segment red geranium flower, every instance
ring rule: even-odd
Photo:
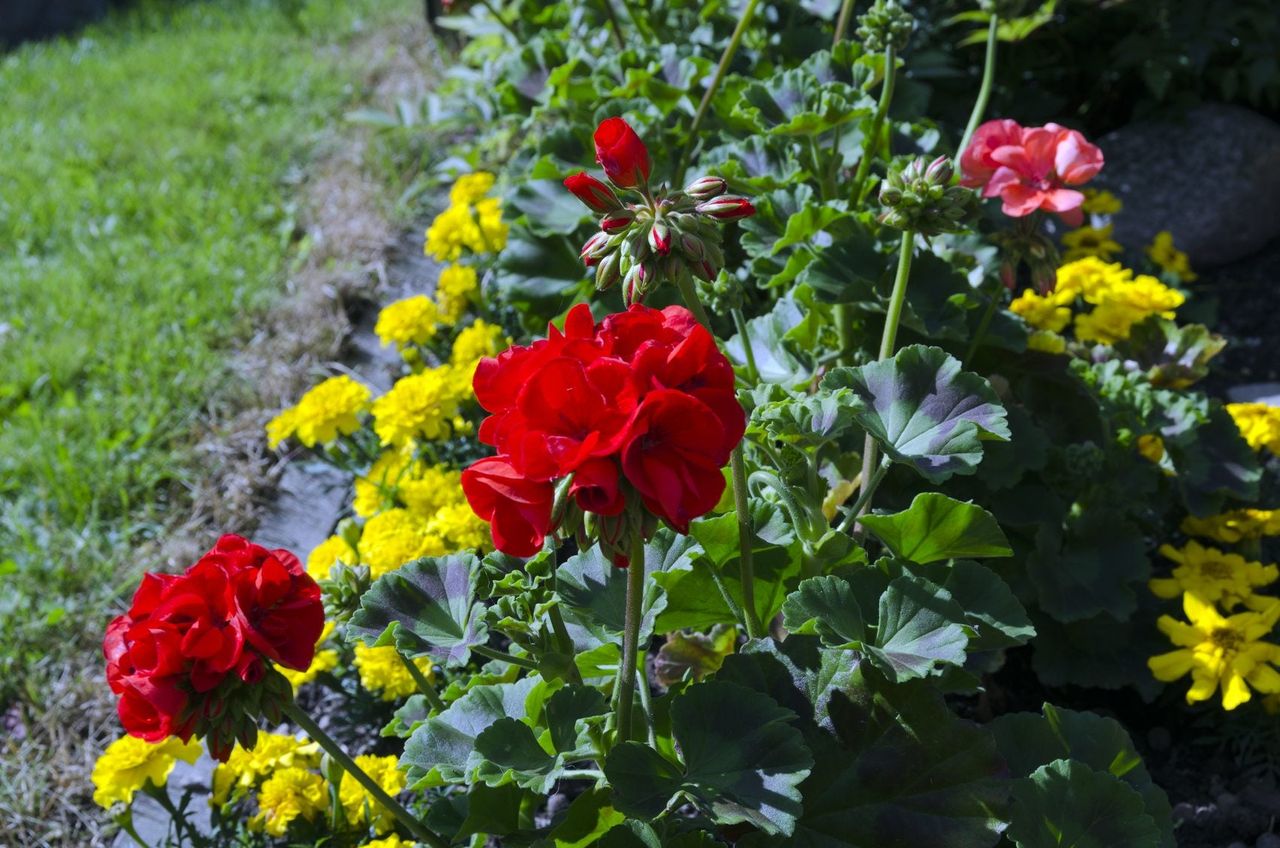
[[[597,160],[609,178],[618,188],[633,188],[648,182],[651,169],[651,163],[647,147],[625,120],[619,117],[605,119],[593,133]]]
[[[552,509],[555,488],[548,483],[533,481],[522,476],[503,456],[481,459],[462,472],[461,482],[464,493],[476,514],[490,523],[495,547],[514,556],[532,557],[539,551],[547,535],[552,529]]]

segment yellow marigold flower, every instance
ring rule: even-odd
[[[1029,335],[1027,345],[1029,350],[1058,355],[1064,353],[1066,349],[1066,339],[1062,336],[1049,330],[1036,330]]]
[[[454,324],[462,317],[468,307],[474,302],[479,289],[476,271],[471,267],[458,264],[451,264],[441,271],[436,287],[436,297],[439,310],[439,320],[443,323]]]
[[[1107,302],[1098,306],[1089,313],[1077,315],[1074,322],[1074,332],[1077,339],[1084,342],[1096,342],[1108,345],[1120,340],[1128,338],[1132,326],[1145,316],[1141,313],[1119,304]]]
[[[260,812],[250,820],[250,827],[257,829],[262,829],[271,836],[280,837],[285,835],[290,824],[297,819],[311,820],[326,808],[327,794],[323,778],[319,774],[297,767],[279,769],[264,782],[258,793],[258,804]]]
[[[395,344],[400,350],[412,344],[424,344],[435,335],[439,316],[436,304],[429,298],[424,295],[416,295],[389,304],[380,311],[375,327],[375,332],[384,346]]]
[[[460,257],[464,248],[483,243],[480,227],[472,216],[469,206],[457,205],[448,208],[436,217],[426,232],[424,252],[438,261],[453,262]]]
[[[480,245],[471,247],[476,252],[499,252],[505,247],[509,232],[509,226],[502,219],[500,200],[493,198],[487,198],[476,202],[475,207],[480,235]]]
[[[359,546],[363,563],[369,565],[371,579],[376,579],[408,562],[423,556],[438,556],[445,553],[443,542],[437,537],[430,534],[426,520],[415,513],[399,508],[393,508],[374,515],[366,523],[363,529]]]
[[[430,440],[446,438],[450,435],[450,421],[458,412],[457,380],[453,369],[443,366],[399,379],[390,390],[373,404],[374,428],[383,445],[402,446],[415,439],[422,438]]]
[[[1093,215],[1113,215],[1120,212],[1123,207],[1122,201],[1109,191],[1090,188],[1083,189],[1085,200],[1082,206],[1084,212]]]
[[[418,691],[416,683],[393,646],[370,647],[358,642],[354,649],[354,660],[363,688],[378,695],[386,701],[403,700]],[[426,657],[412,660],[429,681],[434,681],[432,662]]]
[[[344,773],[339,784],[339,800],[343,807],[347,821],[357,825],[371,825],[377,833],[381,834],[393,829],[395,820],[394,814],[382,806],[349,774]],[[394,797],[404,790],[406,783],[405,774],[398,769],[398,758],[394,756],[359,755],[353,759],[388,795]]]
[[[319,762],[319,748],[315,743],[301,741],[291,735],[271,733],[259,733],[254,748],[249,751],[236,744],[227,762],[218,764],[214,769],[211,804],[218,806],[224,806],[255,786],[259,781],[279,769],[294,767],[303,769],[315,767]]]
[[[1244,612],[1225,617],[1216,610],[1212,603],[1192,593],[1183,594],[1183,609],[1190,623],[1177,620],[1167,615],[1159,617],[1158,626],[1179,649],[1150,658],[1148,664],[1154,676],[1161,681],[1172,682],[1190,673],[1192,684],[1186,696],[1188,703],[1208,700],[1221,688],[1223,709],[1232,710],[1252,697],[1251,688],[1263,693],[1280,693],[1280,674],[1270,664],[1280,659],[1280,647],[1261,640],[1272,630],[1280,613],[1280,602],[1274,603],[1264,612]]]
[[[1228,609],[1241,603],[1253,595],[1255,589],[1275,582],[1280,573],[1276,566],[1248,561],[1238,554],[1205,547],[1194,541],[1189,541],[1181,550],[1165,543],[1159,550],[1164,557],[1178,564],[1173,570],[1171,577],[1153,579],[1148,583],[1152,593],[1163,598],[1173,598],[1185,592],[1195,594],[1207,601],[1218,604]]]
[[[1130,282],[1112,287],[1108,293],[1104,302],[1121,305],[1140,313],[1144,316],[1158,314],[1167,319],[1173,319],[1175,310],[1185,302],[1185,295],[1161,283],[1155,278],[1149,275],[1140,275]]]
[[[335,628],[335,622],[327,621],[316,643],[316,651],[309,667],[305,670],[299,671],[280,666],[276,668],[291,685],[295,693],[302,686],[312,682],[322,673],[331,671],[338,666],[339,656],[338,651],[329,649],[323,650],[318,650],[331,636]]]
[[[1258,451],[1265,448],[1275,454],[1280,454],[1280,407],[1274,407],[1261,403],[1231,403],[1225,407],[1234,420],[1241,434],[1252,449]]]
[[[491,546],[491,537],[488,524],[477,516],[467,503],[460,502],[442,506],[428,521],[428,530],[445,541],[445,547],[450,550],[478,549],[483,550]]]
[[[1056,333],[1060,332],[1071,322],[1071,310],[1066,306],[1061,304],[1055,295],[1042,296],[1032,289],[1027,289],[1011,303],[1010,310],[1022,317],[1031,327]]]
[[[1116,285],[1128,282],[1133,274],[1118,263],[1107,263],[1096,257],[1087,257],[1063,265],[1057,270],[1055,294],[1068,298],[1081,297],[1088,303],[1099,304],[1106,292]]]
[[[353,508],[357,515],[368,517],[388,507],[395,505],[395,494],[402,480],[410,477],[410,468],[418,464],[413,460],[414,448],[412,443],[406,443],[400,447],[383,452],[374,462],[366,474],[356,478]]]
[[[1065,248],[1064,258],[1069,262],[1087,257],[1097,257],[1105,261],[1109,261],[1124,248],[1112,239],[1113,225],[1107,224],[1101,227],[1093,227],[1083,226],[1063,234],[1062,243]]]
[[[362,848],[418,848],[418,843],[404,840],[396,834],[388,837],[363,843]]]
[[[429,517],[444,507],[465,502],[460,483],[461,472],[444,466],[430,466],[420,463],[411,478],[402,481],[399,493],[400,498],[409,510],[420,516]]]
[[[357,553],[342,536],[335,535],[329,537],[314,548],[308,557],[306,564],[307,573],[316,581],[328,579],[333,566],[340,562],[350,565],[358,564],[359,560]]]
[[[294,408],[283,413],[268,425],[269,438],[273,438],[286,430],[284,425],[276,426],[278,421],[288,416],[292,434],[307,447],[333,442],[340,435],[349,435],[360,428],[359,414],[367,409],[370,396],[369,389],[344,374],[327,379],[305,393]]]
[[[472,205],[484,198],[496,182],[496,177],[490,172],[478,171],[460,177],[456,180],[450,190],[450,205]]]
[[[1234,544],[1244,540],[1256,540],[1266,536],[1280,535],[1280,509],[1242,509],[1203,518],[1187,516],[1181,524],[1182,531],[1187,534],[1212,539],[1229,544]]]
[[[1150,461],[1156,464],[1160,464],[1165,455],[1165,447],[1161,437],[1153,434],[1146,434],[1139,437],[1137,441],[1137,448],[1140,454]]]
[[[296,407],[291,407],[281,412],[269,421],[266,427],[266,431],[269,449],[276,449],[281,443],[295,435],[297,431],[297,414]]]
[[[202,750],[201,745],[195,740],[185,743],[173,736],[155,744],[132,736],[124,736],[110,743],[96,762],[91,777],[95,788],[93,802],[107,810],[117,803],[130,804],[135,794],[149,783],[163,788],[178,759],[191,764],[199,758]]]
[[[451,353],[451,364],[460,371],[464,371],[470,376],[473,372],[476,365],[481,358],[495,356],[507,348],[510,343],[500,327],[488,323],[482,320],[476,320],[473,324],[460,332],[454,342]]]
[[[1198,275],[1194,273],[1190,266],[1188,257],[1186,253],[1176,248],[1171,232],[1166,230],[1157,233],[1151,244],[1146,247],[1145,251],[1148,257],[1159,267],[1164,271],[1177,275],[1181,280],[1189,282],[1197,279]]]

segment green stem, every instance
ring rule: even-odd
[[[130,808],[125,813],[120,815],[115,818],[116,823],[120,826],[122,830],[130,836],[137,844],[143,848],[152,848],[138,833],[132,821],[132,809]]]
[[[620,27],[618,18],[612,4],[611,0],[600,0],[610,25],[617,46],[620,51],[626,49],[626,44]]]
[[[644,714],[647,740],[651,748],[657,748],[657,742],[650,689],[646,678],[637,688],[642,710]]]
[[[632,727],[632,719],[641,614],[645,572],[644,541],[640,534],[636,533],[633,539],[628,568],[622,654],[616,707],[617,725],[617,743],[629,741]]]
[[[750,344],[745,317],[740,307],[732,307],[731,313],[737,332],[743,342],[744,355],[746,360],[748,383],[755,384],[759,379],[759,373],[755,358],[754,351]]]
[[[717,569],[714,565],[707,564],[707,568],[712,580],[722,597],[731,615],[740,627],[746,630],[746,621],[742,610],[733,598]]]
[[[439,712],[443,712],[447,708],[430,681],[413,660],[403,654],[397,647],[396,652],[401,661],[418,688],[433,709]]]
[[[990,19],[986,47],[983,75],[978,95],[969,120],[957,151],[957,156],[963,154],[982,119],[987,107],[993,83],[996,61],[998,18],[994,13]]]
[[[704,94],[697,110],[675,174],[675,179],[682,179],[697,139],[697,133],[713,98],[723,80],[729,66],[740,45],[744,34],[758,6],[759,0],[749,0],[725,48],[711,82]]]
[[[998,291],[989,296],[989,301],[973,337],[961,361],[962,366],[967,365],[976,353],[984,338],[995,313],[999,295]]]
[[[561,652],[569,656],[571,682],[581,685],[583,681],[575,660],[575,646],[568,632],[561,612],[558,606],[553,605],[548,614],[552,627],[553,632],[557,640]]]
[[[882,361],[892,356],[895,348],[897,330],[900,321],[908,283],[914,246],[914,231],[904,230],[901,238],[898,267],[881,341],[878,360]],[[878,448],[877,444],[872,436],[868,434],[864,442],[862,477],[865,487],[871,479],[876,469]],[[852,513],[855,518],[870,509],[871,497],[859,497],[860,508]]]
[[[290,702],[284,706],[284,713],[292,720],[336,762],[349,775],[354,779],[383,807],[392,813],[397,820],[409,830],[416,839],[434,848],[449,848],[449,843],[430,829],[392,797],[374,780],[306,713],[294,703]]]
[[[472,652],[493,660],[507,663],[530,670],[539,670],[539,665],[536,661],[529,658],[515,656],[511,654],[493,649],[484,644],[471,647]]]
[[[869,480],[865,480],[858,497],[837,529],[841,532],[847,532],[869,503],[875,491],[881,483],[891,464],[887,457],[882,460]]]
[[[148,781],[145,791],[151,797],[169,814],[174,826],[174,834],[180,846],[183,842],[184,833],[197,837],[191,841],[193,845],[202,842],[183,814],[177,808],[168,794],[167,787],[163,785],[158,785]]]
[[[884,80],[871,128],[864,140],[862,154],[854,180],[851,196],[855,205],[862,203],[864,188],[870,172],[871,163],[880,143],[881,130],[893,98],[896,80],[896,52],[892,44],[885,47],[884,56]]]
[[[844,38],[851,17],[854,4],[853,0],[843,0],[835,26],[833,42],[833,49]]]
[[[747,487],[743,444],[741,440],[731,453],[730,461],[735,508],[739,532],[740,573],[743,589],[744,607],[742,619],[750,638],[758,638],[764,633],[754,603],[753,533]],[[676,282],[682,297],[698,321],[711,331],[709,316],[698,296],[691,279],[683,274]],[[750,339],[745,333],[745,320],[739,327],[744,349],[749,349]],[[749,357],[748,365],[754,371],[754,359]],[[726,601],[731,600],[726,592]]]

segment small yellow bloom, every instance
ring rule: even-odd
[[[1175,310],[1185,302],[1185,296],[1179,292],[1164,285],[1155,278],[1148,275],[1139,275],[1130,282],[1112,287],[1103,303],[1112,303],[1126,307],[1145,316],[1153,314],[1158,314],[1167,319],[1173,319]]]
[[[1141,313],[1117,303],[1103,303],[1088,313],[1075,316],[1074,332],[1077,339],[1084,342],[1096,342],[1108,345],[1127,338],[1133,325],[1146,316]]]
[[[477,319],[473,324],[460,332],[454,342],[451,353],[451,364],[460,371],[472,374],[477,363],[482,358],[495,356],[508,347],[510,343],[501,328]]]
[[[1226,409],[1234,420],[1241,434],[1252,449],[1258,452],[1264,448],[1275,454],[1280,455],[1280,407],[1274,407],[1261,403],[1228,403]]]
[[[344,374],[327,379],[304,394],[296,406],[281,413],[267,426],[269,442],[273,448],[289,436],[295,436],[306,447],[333,442],[340,435],[350,435],[360,428],[359,415],[367,409],[370,396],[369,389]]]
[[[496,182],[496,178],[492,173],[480,171],[458,177],[450,190],[450,205],[473,205],[485,197]]]
[[[442,323],[455,324],[476,299],[479,289],[476,271],[467,265],[451,264],[441,271],[436,287],[436,297],[439,310],[439,319]]]
[[[1165,543],[1159,550],[1164,557],[1178,564],[1173,570],[1171,577],[1153,579],[1148,583],[1152,592],[1161,598],[1173,598],[1183,593],[1193,593],[1206,600],[1229,609],[1249,599],[1256,589],[1274,583],[1280,575],[1280,570],[1275,566],[1245,560],[1241,555],[1202,546],[1196,541],[1188,541],[1181,550]]]
[[[394,827],[394,815],[380,804],[349,774],[344,773],[339,784],[339,800],[343,807],[347,821],[358,826],[371,825],[378,834],[386,833]],[[406,783],[405,774],[398,769],[398,758],[394,756],[363,755],[355,757],[355,762],[389,795],[394,797],[404,790]]]
[[[455,262],[462,254],[464,248],[483,243],[480,229],[467,205],[456,205],[448,208],[436,217],[426,232],[424,252],[438,261]]]
[[[362,848],[418,848],[418,843],[404,840],[396,834],[388,837],[363,843]]]
[[[1066,249],[1064,257],[1068,262],[1088,257],[1097,257],[1107,262],[1124,249],[1112,239],[1113,225],[1107,224],[1101,227],[1093,227],[1083,226],[1063,234],[1062,243]]]
[[[1162,437],[1152,434],[1146,434],[1139,437],[1137,444],[1138,451],[1143,457],[1156,464],[1160,464],[1164,458],[1166,452]]]
[[[1064,353],[1066,349],[1066,339],[1057,333],[1047,330],[1036,330],[1028,336],[1027,349],[1056,355]]]
[[[315,743],[301,741],[291,735],[271,733],[259,733],[254,748],[249,751],[236,744],[227,762],[218,764],[214,769],[211,805],[224,806],[255,786],[259,781],[280,769],[294,767],[305,769],[315,767],[319,762],[319,748]]]
[[[465,500],[441,506],[431,517],[428,522],[428,532],[444,541],[445,548],[449,551],[455,551],[471,549],[484,551],[491,547],[491,536],[488,523],[478,517]]]
[[[459,383],[455,370],[446,365],[402,378],[384,395],[373,403],[374,428],[384,446],[393,445],[398,447],[420,438],[431,440],[446,438],[451,434],[450,422],[458,413],[459,401]]]
[[[438,556],[445,553],[443,541],[430,533],[427,521],[420,516],[406,509],[394,508],[376,514],[366,522],[362,532],[359,546],[362,560],[369,567],[371,579],[375,579],[411,561],[424,556]]]
[[[375,332],[384,346],[394,344],[402,350],[412,344],[424,344],[435,335],[439,316],[436,304],[424,295],[416,295],[389,304],[380,311],[375,327]]]
[[[1127,282],[1132,279],[1132,273],[1117,263],[1107,263],[1096,257],[1087,257],[1063,265],[1057,270],[1055,294],[1070,298],[1080,297],[1089,303],[1100,304],[1102,296],[1114,286]]]
[[[480,234],[480,247],[471,246],[474,252],[499,252],[505,247],[509,232],[509,226],[502,219],[500,201],[495,198],[487,198],[477,202],[475,206]]]
[[[1208,700],[1221,688],[1223,709],[1232,710],[1252,697],[1251,689],[1264,693],[1280,693],[1280,674],[1271,665],[1280,659],[1280,647],[1261,640],[1271,632],[1280,614],[1280,603],[1273,604],[1264,612],[1244,612],[1225,617],[1216,610],[1212,603],[1194,594],[1183,594],[1183,607],[1190,624],[1165,615],[1158,620],[1158,626],[1179,649],[1150,658],[1147,664],[1158,681],[1171,682],[1190,673],[1192,684],[1186,696],[1188,703]]]
[[[1188,516],[1182,521],[1181,530],[1186,534],[1212,539],[1229,544],[1234,544],[1244,540],[1256,540],[1266,536],[1280,535],[1280,509],[1242,509],[1203,518]]]
[[[340,562],[349,565],[356,565],[359,561],[357,554],[342,536],[335,535],[329,537],[314,548],[308,557],[306,564],[307,573],[314,579],[318,581],[328,579],[333,566]]]
[[[123,736],[110,744],[96,761],[91,777],[95,788],[93,801],[107,810],[117,803],[130,804],[136,792],[150,783],[163,788],[178,759],[193,764],[200,756],[202,748],[196,740],[185,743],[173,736],[155,744],[132,736]]]
[[[1176,248],[1171,232],[1167,231],[1158,232],[1152,242],[1146,249],[1147,256],[1163,271],[1177,275],[1182,281],[1189,282],[1198,278],[1190,266],[1188,257],[1186,253]]]
[[[296,434],[297,430],[297,412],[295,406],[282,411],[266,424],[266,431],[269,447],[274,450],[283,442]]]
[[[1059,333],[1071,322],[1071,310],[1060,301],[1060,297],[1055,294],[1043,296],[1031,289],[1027,289],[1011,303],[1010,309],[1024,319],[1033,328]]]
[[[271,836],[284,837],[291,823],[299,818],[310,821],[326,808],[327,794],[323,778],[319,774],[297,767],[279,769],[264,782],[258,793],[259,813],[250,820],[250,827],[263,830]]]
[[[1084,212],[1093,215],[1113,215],[1119,213],[1123,207],[1121,200],[1109,191],[1090,188],[1084,188],[1085,200],[1082,206]]]
[[[416,683],[405,667],[394,646],[370,647],[358,642],[354,648],[354,661],[363,687],[372,693],[379,694],[382,700],[392,701],[405,699],[419,690]],[[433,665],[428,657],[412,660],[429,681],[434,681]]]

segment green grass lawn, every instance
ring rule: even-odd
[[[293,201],[300,169],[332,123],[359,98],[359,72],[340,46],[386,6],[373,0],[319,0],[292,4],[229,0],[197,3],[155,2],[63,41],[27,46],[0,58],[0,514],[0,712],[16,699],[39,708],[44,669],[87,654],[102,631],[108,607],[149,563],[138,552],[184,509],[183,492],[194,474],[190,437],[211,399],[233,391],[226,359],[254,333],[255,319],[280,291],[294,227]]]

